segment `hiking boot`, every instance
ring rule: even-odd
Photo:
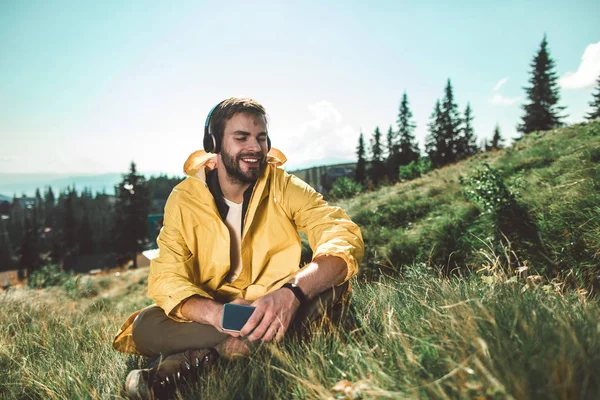
[[[172,354],[163,358],[161,357],[154,361],[149,368],[133,370],[128,374],[125,384],[125,390],[127,397],[134,399],[167,399],[176,389],[179,384],[183,381],[190,383],[196,382],[200,374],[206,367],[215,363],[219,356],[218,352],[213,347],[208,349],[190,350],[179,353]]]

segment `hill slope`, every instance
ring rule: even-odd
[[[414,263],[445,271],[479,269],[491,256],[502,255],[508,251],[507,267],[527,264],[543,275],[554,276],[574,271],[588,283],[598,284],[597,268],[600,262],[600,121],[550,131],[532,133],[505,150],[482,154],[466,161],[434,171],[422,178],[388,187],[339,203],[363,229],[367,247],[363,270],[371,276],[379,272],[395,273]]]

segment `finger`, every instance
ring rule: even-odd
[[[275,318],[275,314],[271,312],[266,312],[261,322],[252,332],[248,337],[248,340],[255,341],[263,338],[263,337],[273,322]]]
[[[236,338],[241,336],[240,332],[238,331],[234,331],[222,330],[222,332],[227,334],[231,336]]]
[[[249,305],[252,304],[248,301],[242,298],[238,298],[231,302],[233,304],[245,305]]]
[[[227,334],[233,337],[239,337],[241,332],[237,331],[232,331],[223,329],[222,322],[223,324],[223,319],[224,309],[222,309],[220,313],[219,313],[216,321],[212,324],[219,332]]]
[[[240,332],[238,331],[232,331],[223,329],[223,328],[221,324],[223,323],[221,321],[218,326],[215,326],[215,327],[219,332],[227,334],[234,337],[238,337],[240,336]]]
[[[277,321],[273,321],[273,322],[270,326],[265,334],[262,338],[263,343],[264,342],[268,342],[272,341],[275,337],[279,329],[281,329],[281,326]]]
[[[240,332],[241,336],[246,336],[250,334],[262,320],[265,312],[265,309],[261,307],[257,307],[251,316],[246,323],[242,328]]]

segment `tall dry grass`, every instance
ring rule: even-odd
[[[260,347],[252,357],[218,365],[195,386],[182,391],[177,397],[186,399],[289,398],[550,398],[564,399],[600,397],[600,387],[596,375],[600,368],[600,329],[598,324],[599,308],[597,302],[531,275],[521,267],[507,274],[503,264],[510,253],[504,254],[487,253],[488,262],[476,275],[466,278],[438,278],[421,266],[414,266],[413,273],[401,278],[383,277],[377,282],[354,282],[353,297],[355,324],[350,331],[316,325],[310,342],[291,341]],[[129,369],[143,365],[143,360],[115,352],[109,345],[118,326],[130,312],[149,303],[145,296],[145,270],[127,272],[120,277],[99,278],[92,284],[103,287],[93,298],[74,299],[67,296],[63,288],[41,290],[13,289],[0,294],[0,397],[13,399],[120,398],[123,381]]]

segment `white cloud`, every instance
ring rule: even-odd
[[[491,98],[490,97],[489,102],[496,105],[511,105],[517,102],[522,98],[518,97],[510,98],[504,96],[500,94],[496,94]]]
[[[581,62],[576,72],[568,72],[559,79],[559,84],[562,89],[582,89],[594,86],[596,80],[600,74],[600,40],[599,42],[591,44],[587,46],[581,59]]]
[[[305,164],[313,162],[317,163],[327,159],[344,159],[353,160],[355,156],[355,148],[357,144],[359,132],[349,125],[344,123],[341,113],[328,101],[320,101],[307,107],[312,115],[311,119],[299,125],[290,136],[290,145],[285,152],[288,159],[295,164]]]
[[[493,91],[493,92],[497,92],[508,80],[508,77],[506,77],[502,79],[494,86]]]

